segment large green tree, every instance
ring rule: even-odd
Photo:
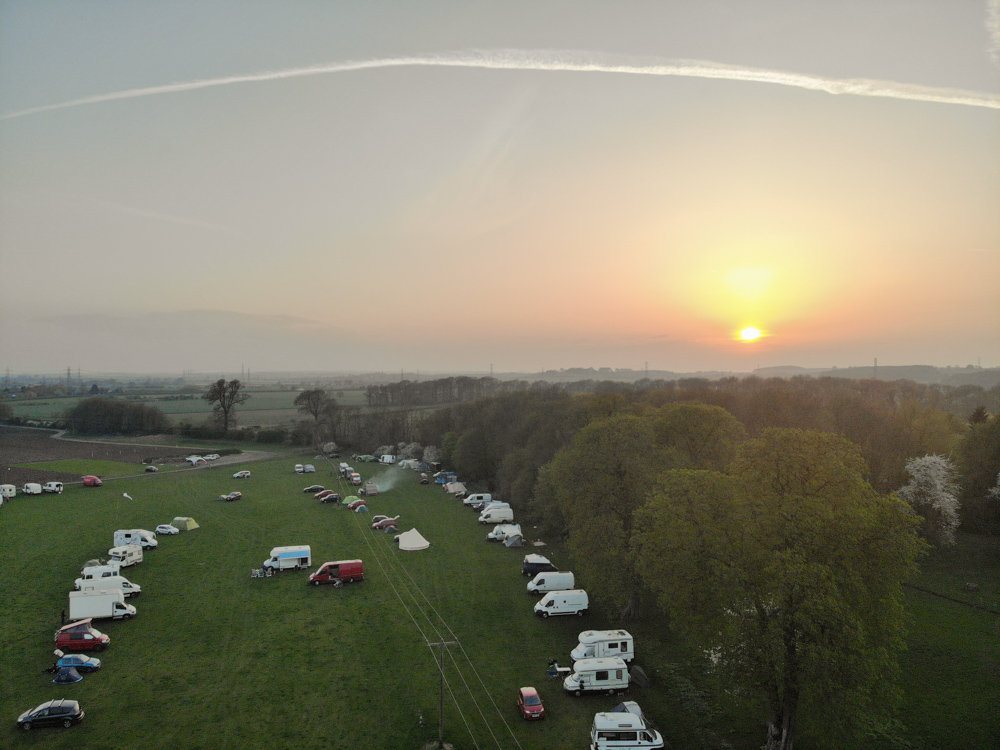
[[[643,503],[650,489],[658,454],[649,420],[633,415],[618,415],[592,422],[577,433],[570,447],[559,452],[540,474],[538,491],[544,496],[553,496],[568,526],[568,545],[575,554],[575,566],[589,591],[611,604],[619,617],[632,618],[640,616],[640,584],[630,543],[635,512]]]
[[[897,703],[896,676],[904,622],[902,583],[913,571],[923,544],[916,535],[916,519],[902,500],[881,496],[864,480],[865,468],[858,447],[832,434],[776,428],[743,445],[730,474],[707,471],[668,471],[651,501],[637,512],[633,543],[642,576],[677,626],[709,653],[735,694],[764,701],[767,750],[793,750],[800,710],[829,730],[822,735],[833,746],[847,733],[879,724]]]
[[[232,412],[235,406],[245,403],[251,396],[245,392],[245,384],[237,379],[230,380],[221,379],[211,384],[208,391],[200,397],[213,405],[213,410],[222,420],[223,433],[228,433],[232,416]]]

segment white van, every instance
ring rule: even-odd
[[[488,503],[492,501],[492,497],[490,493],[473,493],[465,496],[462,501],[464,505],[468,506],[480,503]]]
[[[631,662],[634,657],[634,644],[633,637],[625,630],[604,630],[600,631],[590,630],[579,634],[577,647],[572,650],[570,656],[575,661],[584,659],[610,657],[618,657],[627,662]]]
[[[662,737],[646,720],[638,704],[633,701],[627,701],[615,707],[613,711],[596,714],[592,725],[590,750],[658,750],[665,747]]]
[[[493,523],[494,524],[505,523],[513,521],[513,511],[509,508],[493,508],[483,511],[478,519],[481,524]]]
[[[45,484],[42,488],[42,492],[48,493],[61,494],[63,490],[63,482],[53,481]]]
[[[275,547],[271,550],[269,559],[264,561],[263,567],[272,569],[276,571],[306,568],[311,567],[311,547],[307,545]]]
[[[541,594],[554,591],[572,590],[575,586],[575,577],[573,572],[543,572],[537,574],[527,585],[527,591],[530,593]]]
[[[42,488],[41,484],[37,483],[26,483],[21,490],[22,494],[29,495],[38,495],[42,494]]]
[[[586,590],[567,590],[546,593],[534,606],[534,613],[545,618],[554,615],[584,615],[589,607],[589,599]]]
[[[565,679],[563,685],[565,691],[579,696],[586,692],[604,692],[610,695],[627,692],[630,678],[626,664],[621,658],[586,659],[578,661],[574,664],[573,670]]]
[[[516,524],[501,524],[494,527],[492,531],[488,533],[486,537],[488,541],[503,541],[512,536],[521,534],[521,527]]]
[[[158,544],[155,533],[142,529],[130,529],[128,530],[115,530],[113,537],[113,543],[115,546],[138,545],[145,549],[156,548]]]
[[[120,545],[109,549],[108,554],[110,558],[109,563],[117,562],[122,567],[126,567],[132,565],[141,563],[143,559],[142,547],[138,545]]]
[[[83,578],[75,580],[75,588],[80,591],[91,592],[96,592],[116,590],[121,590],[125,598],[138,597],[141,593],[141,586],[132,583],[125,578],[120,576],[112,576],[108,577],[98,577],[89,579]]]
[[[2,484],[0,487],[0,498],[6,499],[10,499],[16,497],[16,486],[11,484]]]

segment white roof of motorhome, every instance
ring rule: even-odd
[[[630,713],[623,713],[603,712],[595,714],[594,721],[594,729],[601,731],[624,729],[641,730],[646,729],[645,723],[640,717]]]
[[[606,640],[619,639],[631,639],[632,637],[627,631],[621,630],[611,630],[597,631],[592,630],[579,633],[578,639],[580,644],[592,643]]]
[[[466,492],[466,488],[464,484],[460,482],[454,482],[445,484],[444,488],[446,492],[450,494],[454,494],[462,492]]]
[[[621,658],[615,657],[604,657],[606,658],[583,659],[576,661],[574,665],[574,671],[578,673],[584,671],[590,671],[620,669],[625,669],[628,667]]]

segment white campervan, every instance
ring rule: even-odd
[[[615,707],[613,711],[596,714],[592,725],[590,750],[658,750],[665,747],[662,737],[646,720],[638,704],[633,701],[627,701]]]
[[[75,585],[76,590],[89,592],[100,591],[121,590],[126,598],[138,597],[141,593],[141,586],[132,583],[125,578],[120,576],[98,577],[89,578],[85,576],[76,580]]]
[[[48,493],[61,494],[63,491],[63,483],[58,481],[53,481],[45,483],[42,488],[43,492]]]
[[[302,569],[311,567],[311,547],[307,545],[275,547],[271,550],[269,558],[263,562],[263,567],[278,571],[294,569]]]
[[[37,483],[26,483],[21,490],[22,494],[31,495],[38,495],[42,494],[42,488],[41,484]]]
[[[563,685],[566,692],[579,696],[586,692],[604,692],[608,694],[624,693],[628,691],[630,678],[626,664],[621,658],[586,659],[576,662],[571,673],[565,679]]]
[[[490,524],[508,523],[513,521],[513,511],[509,508],[493,508],[483,511],[479,517],[478,521],[482,524]]]
[[[545,618],[556,615],[584,615],[589,607],[589,599],[586,590],[566,590],[546,593],[534,606],[534,613]]]
[[[113,547],[108,552],[109,558],[109,564],[117,562],[120,567],[126,567],[132,565],[141,563],[143,559],[142,546],[132,544]]]
[[[118,530],[114,532],[113,539],[114,546],[134,545],[138,545],[145,549],[154,548],[158,546],[158,541],[154,532],[142,529],[131,529],[127,530]]]
[[[627,662],[631,662],[634,657],[634,643],[633,638],[626,630],[589,630],[579,634],[577,647],[572,650],[570,656],[575,661],[584,659],[608,657],[618,657]]]
[[[575,577],[573,572],[543,572],[537,574],[527,585],[527,591],[530,593],[543,594],[547,592],[569,590],[575,588]]]
[[[475,493],[466,495],[463,499],[463,505],[469,506],[480,503],[488,503],[492,501],[492,495],[489,493]]]

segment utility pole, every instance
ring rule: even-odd
[[[439,750],[444,748],[443,714],[444,692],[444,648],[447,646],[458,645],[457,641],[442,642],[435,643],[428,643],[429,648],[439,647],[439,665],[440,679],[439,702],[439,733],[438,746]]]

